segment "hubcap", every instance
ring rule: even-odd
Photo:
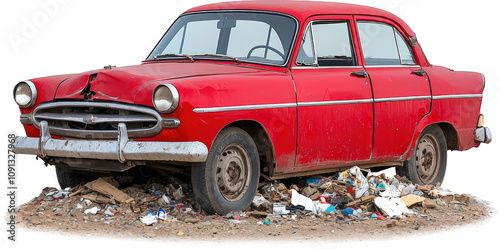
[[[416,158],[416,162],[417,172],[419,177],[425,184],[429,184],[436,178],[439,171],[441,155],[439,144],[437,140],[434,136],[430,134],[425,134],[419,141],[417,149]]]
[[[216,169],[216,176],[218,188],[223,197],[229,201],[237,201],[243,197],[249,186],[251,173],[250,168],[250,160],[247,152],[240,144],[229,144],[218,157]]]

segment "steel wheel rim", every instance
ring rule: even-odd
[[[250,182],[251,175],[250,158],[245,148],[238,144],[233,143],[225,147],[222,152],[218,155],[216,169],[216,177],[218,189],[222,196],[229,201],[237,201],[241,199],[248,189]]]
[[[436,137],[430,134],[425,134],[420,140],[417,149],[416,158],[417,173],[422,182],[426,184],[430,184],[437,176],[439,171],[441,159],[441,153],[438,141]]]

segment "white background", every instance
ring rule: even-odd
[[[7,203],[7,160],[6,155],[7,133],[14,132],[19,135],[25,135],[19,120],[19,111],[12,97],[12,89],[18,81],[37,77],[86,71],[109,65],[121,66],[139,64],[148,54],[177,16],[189,8],[214,1],[154,1],[76,1],[36,0],[32,1],[4,1],[0,2],[1,107],[1,153],[0,188],[6,189],[0,192],[0,217],[6,213]],[[496,70],[499,58],[498,43],[498,6],[491,5],[493,1],[430,1],[387,0],[361,1],[341,1],[372,6],[390,11],[405,20],[416,33],[425,53],[432,64],[446,66],[455,70],[469,70],[483,73],[487,80],[482,109],[487,125],[491,128],[494,138],[492,143],[464,152],[449,152],[448,165],[444,187],[460,193],[470,193],[490,202],[498,210],[499,206],[498,155],[500,151],[500,121],[498,113],[500,94],[500,74]],[[400,248],[434,248],[440,246],[476,247],[489,245],[495,248],[500,222],[496,211],[491,219],[477,224],[432,234],[413,235],[389,240],[361,241],[353,240],[349,242],[312,240],[308,241],[260,241],[237,243],[241,247],[256,248],[256,246],[277,247],[287,246],[323,248],[395,247]],[[2,219],[0,227],[0,248],[19,248],[26,246],[61,248],[89,248],[96,246],[109,248],[130,247],[179,247],[189,242],[199,247],[203,241],[178,240],[159,243],[144,239],[88,238],[52,232],[35,232],[18,227],[16,242],[7,241],[7,227]],[[37,196],[45,186],[58,186],[53,167],[44,167],[42,161],[36,161],[34,156],[20,155],[17,163],[18,203],[24,203]],[[221,246],[214,242],[210,242],[209,247]],[[229,245],[235,242],[217,242]],[[44,3],[52,3],[48,9]]]

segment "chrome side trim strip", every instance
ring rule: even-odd
[[[457,95],[444,95],[434,96],[431,98],[437,100],[442,99],[449,99],[466,98],[479,98],[483,96],[483,94],[459,94]]]
[[[398,97],[382,98],[378,98],[374,99],[374,101],[375,103],[382,102],[403,101],[412,100],[420,100],[431,99],[431,96],[411,96],[409,97]]]
[[[282,108],[286,108],[295,107],[298,105],[295,103],[284,103],[282,104],[271,104],[251,105],[231,106],[223,107],[219,107],[199,108],[195,108],[194,107],[193,112],[198,113],[205,113],[218,112],[231,111],[248,110],[263,109]]]
[[[199,113],[204,113],[219,112],[230,111],[251,110],[260,109],[283,108],[299,107],[333,105],[346,104],[373,103],[388,102],[400,101],[417,100],[444,99],[471,98],[482,97],[482,94],[462,94],[460,95],[451,95],[429,96],[419,96],[397,97],[369,99],[342,100],[330,101],[299,102],[297,104],[293,103],[273,104],[251,105],[232,106],[222,107],[194,108],[192,112]]]
[[[348,104],[367,103],[372,103],[373,101],[373,99],[369,98],[371,99],[364,99],[348,100],[328,101],[307,102],[299,102],[298,105],[299,107],[314,106],[331,105]]]

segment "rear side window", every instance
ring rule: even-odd
[[[308,26],[304,35],[299,51],[296,62],[299,65],[335,66],[352,66],[356,65],[356,62],[352,45],[349,24],[347,21],[317,21]]]
[[[415,64],[411,50],[401,34],[392,26],[383,23],[362,21],[357,23],[364,57],[365,65],[415,65]]]

